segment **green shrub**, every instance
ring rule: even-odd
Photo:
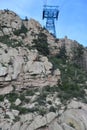
[[[47,37],[44,33],[40,32],[38,35],[38,38],[33,40],[34,45],[32,46],[35,48],[39,51],[39,53],[46,56],[49,55],[49,50],[47,41]]]
[[[51,93],[51,94],[55,92],[58,92],[59,91],[59,87],[57,86],[49,87],[51,86],[45,86],[42,91],[44,93],[47,95]]]
[[[28,30],[24,25],[23,23],[21,27],[21,28],[17,30],[16,29],[13,33],[18,36],[22,33],[26,34]]]
[[[42,92],[39,96],[36,101],[37,101],[39,105],[45,105],[46,101],[46,97],[48,93],[44,91],[42,91]]]
[[[26,108],[25,108],[18,106],[17,109],[20,113],[21,114],[25,114],[29,112],[30,111]]]
[[[4,43],[5,44],[10,47],[14,47],[12,48],[18,47],[23,45],[23,42],[22,41],[18,41],[14,39],[9,39],[9,36],[7,35],[3,35],[5,36],[0,36],[0,42]]]
[[[58,55],[57,53],[57,58],[61,58],[65,63],[67,59],[66,50],[65,44],[60,47],[60,51]]]
[[[26,92],[26,96],[32,96],[36,93],[35,92],[32,88],[31,90],[27,90]]]
[[[51,105],[52,105],[52,101],[49,100],[47,103]]]
[[[39,111],[39,108],[36,107],[32,108],[26,108],[21,106],[17,106],[13,103],[12,103],[10,108],[13,109],[15,109],[19,111],[21,115],[22,114],[25,114],[31,112],[29,113]]]
[[[0,95],[0,101],[3,101],[4,99],[4,95]]]
[[[14,92],[7,94],[6,97],[11,103],[15,102],[16,99],[19,98],[19,94]]]
[[[39,108],[39,114],[43,116],[46,114],[46,109],[42,108]]]
[[[51,106],[49,110],[51,112],[56,112],[56,108],[53,106]]]
[[[60,97],[62,102],[66,102],[68,100],[73,99],[71,98],[76,97],[78,99],[85,101],[85,95],[84,88],[86,88],[86,87],[85,83],[87,79],[87,75],[86,71],[83,70],[78,64],[76,65],[72,62],[66,62],[64,61],[68,58],[65,56],[61,56],[63,55],[58,56],[58,55],[55,57],[49,57],[49,59],[53,64],[53,69],[59,68],[61,72],[61,83],[58,87],[56,86],[57,87],[52,87],[52,88],[53,93],[54,91],[58,92],[58,96]],[[50,87],[48,90],[50,91]]]
[[[3,44],[7,44],[9,42],[8,38],[9,40],[9,36],[7,35],[3,35],[5,36],[0,36],[0,42],[5,43]]]
[[[15,106],[15,104],[11,104],[11,109],[15,109],[19,111],[20,114],[25,114],[29,112],[29,109],[19,106]]]

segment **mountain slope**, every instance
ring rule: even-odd
[[[18,15],[11,11],[7,10],[1,10],[0,13],[0,129],[17,130],[59,130],[87,130],[87,103],[86,105],[87,99],[87,49],[81,45],[77,42],[71,40],[66,37],[62,39],[57,39],[44,28],[42,28],[40,24],[36,21],[32,19],[29,20],[27,19],[22,20]]]

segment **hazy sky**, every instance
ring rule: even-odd
[[[57,36],[58,38],[62,38],[66,36],[68,36],[68,38],[72,39],[77,41],[85,46],[87,46],[87,0],[55,0],[47,0],[49,1],[43,0],[0,0],[0,9],[7,9],[7,8],[16,12],[21,18],[25,18],[26,15],[29,18],[33,18],[40,22],[43,26],[44,22],[42,20],[42,14],[43,4],[47,2],[48,5],[59,5],[59,10],[60,10],[58,22],[57,20],[56,24],[56,28]]]

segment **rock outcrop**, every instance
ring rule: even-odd
[[[46,86],[48,85],[53,86],[57,84],[58,84],[58,80],[60,80],[60,72],[57,68],[57,70],[53,70],[53,64],[48,61],[47,57],[39,55],[37,51],[38,50],[29,50],[26,48],[24,48],[20,47],[16,49],[17,48],[9,48],[6,46],[2,46],[2,44],[1,43],[0,54],[1,54],[0,61],[0,86],[3,88],[0,88],[1,90],[9,85],[12,86],[17,86],[16,87],[16,89],[19,89],[29,87],[41,87]],[[10,90],[9,91],[13,90],[12,89],[12,87],[10,88],[9,86]],[[0,94],[3,94],[1,91]],[[6,49],[6,53],[5,51]],[[5,89],[4,90],[5,92]],[[7,92],[7,89],[6,90]]]
[[[18,15],[15,15],[17,14],[13,12],[8,10],[1,10],[0,13],[0,28],[1,28],[0,32],[0,36],[2,36],[4,33],[4,35],[8,35],[12,34],[13,30],[18,29],[20,29],[22,24],[22,21]]]
[[[33,19],[26,19],[22,20],[18,15],[13,12],[9,10],[1,10],[0,13],[0,130],[59,130],[87,130],[87,106],[86,102],[87,98],[87,81],[86,74],[84,70],[87,70],[87,49],[75,41],[71,40],[66,37],[62,39],[57,39],[45,29],[41,27],[39,23]],[[80,70],[79,67],[83,67],[83,70]],[[74,64],[78,66],[77,69]]]
[[[16,122],[13,124],[12,120],[14,119],[13,113],[11,112],[7,112],[6,114],[11,118],[8,120],[4,120],[2,119],[3,122],[1,124],[1,118],[0,121],[0,128],[3,129],[7,129],[8,127],[8,130],[16,130],[14,129],[21,130],[19,129],[24,130],[24,129],[27,130],[37,130],[35,129],[42,130],[86,130],[87,128],[87,122],[86,124],[87,118],[87,112],[86,110],[84,111],[83,107],[81,109],[79,108],[74,109],[72,105],[72,108],[70,108],[66,110],[59,116],[58,113],[51,112],[43,116],[39,115],[35,115],[34,113],[31,113],[23,115],[20,116],[20,121]],[[78,102],[76,101],[72,101],[74,106],[74,102],[78,104]],[[87,105],[82,103],[83,106],[85,105]],[[13,111],[16,113],[19,113],[15,111]]]

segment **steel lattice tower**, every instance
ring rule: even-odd
[[[55,22],[55,20],[58,20],[58,15],[59,13],[58,6],[52,6],[44,5],[43,12],[43,19],[46,19],[46,26],[45,26],[47,30],[49,30],[55,37],[56,35]]]

